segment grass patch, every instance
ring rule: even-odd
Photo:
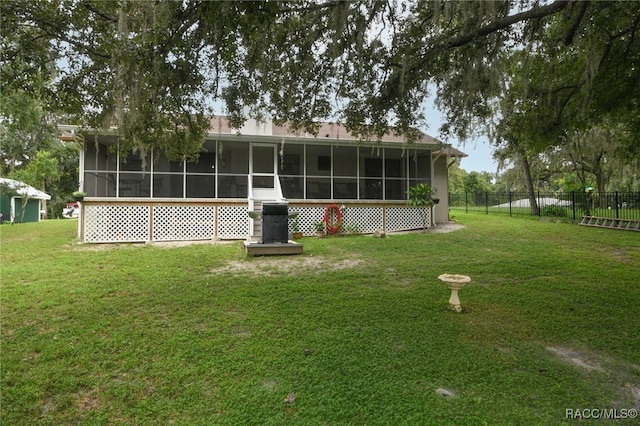
[[[2,272],[2,419],[5,424],[278,424],[436,424],[467,425],[490,424],[573,424],[564,414],[568,408],[640,408],[640,240],[637,233],[462,213],[456,218],[467,228],[447,234],[401,234],[378,240],[367,236],[322,239],[306,238],[304,256],[247,259],[240,243],[175,247],[144,245],[93,246],[75,244],[75,221],[56,221],[0,227]],[[474,281],[460,292],[464,314],[447,310],[449,291],[436,277],[444,272],[470,275]],[[446,398],[436,392],[441,387],[456,395]]]

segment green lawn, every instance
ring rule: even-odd
[[[1,416],[3,425],[117,424],[242,425],[322,424],[335,425],[540,425],[577,424],[566,416],[568,409],[617,409],[628,415],[640,406],[640,233],[601,229],[492,215],[456,213],[456,220],[467,228],[450,233],[413,233],[377,239],[368,236],[318,239],[304,238],[304,256],[277,258],[246,258],[240,241],[222,245],[201,244],[179,247],[144,245],[96,246],[75,244],[75,220],[0,226],[2,274]],[[473,282],[459,293],[465,311],[461,315],[447,309],[449,292],[436,277],[444,272],[471,275]],[[439,387],[454,392],[454,397],[437,394]],[[619,424],[638,424],[638,419],[625,418]]]

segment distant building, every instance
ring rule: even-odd
[[[39,222],[41,218],[41,212],[46,210],[46,201],[50,200],[51,196],[26,184],[23,182],[5,178],[0,178],[0,184],[2,188],[0,200],[0,212],[2,215],[2,221],[19,222]]]

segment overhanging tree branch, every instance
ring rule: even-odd
[[[546,17],[557,13],[566,7],[571,1],[558,0],[548,5],[539,7],[535,7],[527,11],[497,19],[486,25],[478,28],[471,32],[450,39],[441,44],[441,48],[447,49],[464,46],[479,37],[483,37],[501,30],[508,28],[517,23],[524,21],[534,20]]]
[[[580,8],[578,12],[567,29],[565,33],[564,44],[568,46],[568,45],[572,44],[575,34],[586,12],[589,5],[589,1],[584,1],[580,3]]]

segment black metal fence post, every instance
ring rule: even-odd
[[[485,193],[485,203],[486,213],[488,216],[489,212],[489,193],[487,190]]]
[[[620,217],[619,212],[619,200],[618,191],[615,191],[615,195],[614,196],[615,200],[616,218],[617,219],[621,218]]]
[[[571,193],[572,203],[572,207],[573,219],[575,222],[576,218],[576,204],[575,191],[572,191]]]

